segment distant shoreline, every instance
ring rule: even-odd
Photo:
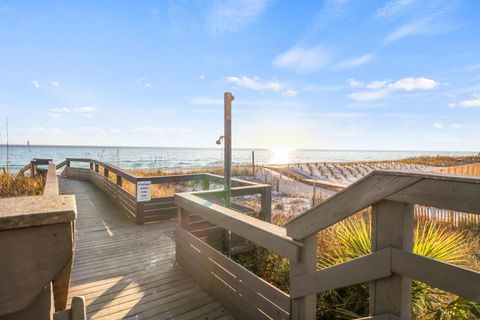
[[[190,147],[188,146],[184,147],[162,146],[112,146],[104,145],[106,146],[92,145],[54,145],[32,144],[29,145],[25,144],[9,144],[8,147],[42,148],[91,148],[100,149],[104,148],[111,149],[173,149],[212,150],[219,150],[219,147]],[[292,149],[292,151],[314,151],[337,152],[413,152],[418,153],[422,152],[429,153],[446,153],[450,152],[457,153],[476,153],[480,152],[480,150],[413,150],[391,149],[333,149],[311,148],[300,148],[298,149]],[[232,147],[235,150],[270,151],[270,148],[264,147],[237,147],[239,148]],[[7,144],[0,144],[0,147],[7,148]]]

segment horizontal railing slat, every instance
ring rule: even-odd
[[[392,271],[405,276],[422,282],[445,291],[453,293],[471,301],[480,302],[480,273],[472,270],[466,269],[450,264],[412,253],[407,252],[398,249],[392,248]]]
[[[391,275],[391,251],[389,248],[361,257],[324,269],[298,276],[291,279],[290,288],[290,297],[296,298],[312,294],[340,288],[371,281],[387,277]]]
[[[280,255],[296,261],[302,244],[293,240],[285,234],[285,229],[267,222],[251,217],[203,199],[191,194],[176,194],[175,201],[178,207],[198,215],[211,222],[251,241],[269,250],[273,250]]]
[[[200,262],[211,272],[218,273],[224,281],[235,289],[240,290],[243,294],[243,298],[258,308],[275,318],[284,318],[288,317],[290,302],[288,295],[279,290],[222,254],[186,231],[179,228],[177,235],[177,240],[182,252],[190,252],[189,257]]]

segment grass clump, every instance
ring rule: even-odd
[[[42,174],[35,177],[30,177],[22,175],[15,174],[2,170],[0,177],[0,198],[26,196],[39,195],[43,194],[44,187],[45,183],[45,178]]]
[[[443,167],[447,167],[464,165],[470,163],[480,163],[480,156],[465,156],[461,157],[443,156],[426,156],[414,157],[398,160],[399,163],[412,164],[432,166]]]

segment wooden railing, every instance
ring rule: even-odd
[[[480,302],[480,273],[412,253],[414,229],[414,204],[480,214],[480,178],[386,171],[374,171],[357,182],[292,220],[283,228],[246,216],[205,199],[202,193],[184,193],[175,195],[175,202],[179,208],[179,222],[177,228],[177,262],[232,313],[240,318],[314,319],[316,310],[316,295],[321,292],[366,282],[370,283],[370,319],[410,319],[411,281],[414,279],[472,301]],[[290,294],[280,291],[238,264],[211,245],[208,237],[200,239],[190,230],[198,216],[217,226],[244,237],[259,246],[290,259]],[[372,211],[372,253],[368,255],[322,270],[316,270],[317,233],[322,230],[370,206]]]
[[[55,164],[49,163],[43,195],[39,196],[19,197],[0,199],[0,318],[17,319],[52,319],[69,319],[82,320],[86,319],[84,301],[83,297],[75,297],[72,301],[72,309],[66,310],[67,301],[74,250],[74,237],[76,212],[75,197],[71,195],[60,195]],[[54,305],[55,314],[53,313],[52,304]]]
[[[192,181],[198,181],[203,190],[208,190],[212,200],[222,202],[223,195],[220,189],[210,191],[212,187],[223,184],[223,176],[206,173],[176,175],[154,176],[137,176],[113,165],[93,159],[75,158],[68,158],[56,168],[65,167],[63,174],[66,178],[88,180],[105,192],[119,205],[128,216],[138,224],[148,223],[177,217],[177,207],[175,203],[173,194],[163,195],[156,195],[152,193],[152,198],[147,201],[140,201],[137,196],[137,186],[139,182],[147,181],[151,183],[151,190],[154,191],[157,186]],[[233,196],[250,195],[260,194],[261,200],[260,217],[266,221],[271,221],[271,186],[260,184],[238,179],[232,179]],[[89,167],[73,167],[71,163],[86,163]],[[233,203],[234,207],[240,210],[247,210],[240,205]]]

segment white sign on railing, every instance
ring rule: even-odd
[[[151,199],[151,181],[138,181],[137,184],[137,201],[139,202],[146,201],[150,201]]]

